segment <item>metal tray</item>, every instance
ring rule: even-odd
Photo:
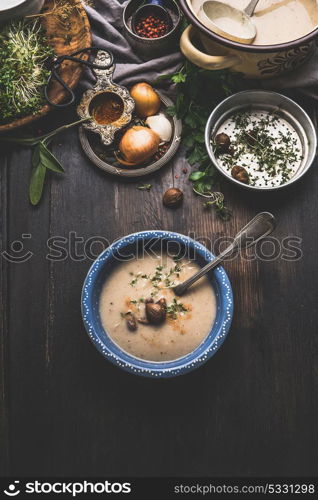
[[[167,152],[158,160],[144,167],[136,168],[124,168],[115,166],[99,157],[96,149],[93,144],[92,136],[82,125],[79,129],[79,137],[83,150],[86,155],[97,167],[110,174],[124,178],[134,178],[148,175],[158,170],[164,166],[170,161],[177,151],[180,145],[182,128],[182,122],[174,116],[171,119],[173,127],[173,134]],[[156,90],[164,107],[168,107],[173,105],[173,102],[167,97]]]

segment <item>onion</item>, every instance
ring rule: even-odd
[[[171,138],[172,134],[172,127],[171,123],[166,116],[162,113],[160,113],[160,114],[148,117],[146,121],[146,124],[159,135],[161,141],[165,142],[169,142]]]
[[[141,118],[145,118],[149,116],[155,115],[159,110],[161,105],[161,101],[158,95],[152,87],[152,86],[144,82],[136,84],[131,88],[130,93],[135,102],[135,108],[137,115]]]
[[[160,139],[159,135],[148,127],[138,126],[133,126],[124,134],[119,143],[119,149],[123,157],[123,160],[117,159],[126,166],[132,166],[143,163],[154,155],[158,150]]]

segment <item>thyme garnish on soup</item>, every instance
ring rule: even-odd
[[[140,272],[135,274],[132,272],[128,273],[134,278],[129,281],[130,287],[135,287],[140,280],[145,280],[146,282],[151,284],[152,290],[149,299],[142,297],[137,299],[130,300],[130,303],[140,309],[141,304],[151,301],[160,294],[160,292],[166,289],[169,289],[176,285],[184,264],[180,263],[178,260],[173,267],[167,268],[165,266],[161,265],[156,266],[154,274],[144,274]],[[179,314],[185,313],[189,310],[185,305],[174,298],[172,302],[166,307],[166,314],[171,319],[177,319]]]

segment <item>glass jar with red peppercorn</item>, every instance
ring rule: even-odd
[[[173,0],[164,0],[164,7],[169,15],[170,22],[163,16],[151,11],[136,17],[136,13],[141,6],[146,5],[143,0],[130,0],[126,6],[123,13],[123,20],[124,34],[131,47],[142,59],[147,60],[153,59],[164,55],[176,51],[179,41],[179,30],[181,18],[181,13],[177,1]]]

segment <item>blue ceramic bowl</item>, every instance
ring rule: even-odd
[[[88,334],[97,349],[110,361],[121,368],[131,373],[143,376],[158,378],[171,377],[184,374],[200,366],[213,356],[223,343],[229,331],[233,315],[233,298],[231,285],[225,270],[220,266],[208,274],[216,296],[217,304],[216,318],[211,330],[207,337],[194,351],[176,360],[160,362],[148,361],[137,358],[127,353],[112,341],[103,328],[99,312],[99,304],[101,289],[107,278],[119,261],[119,256],[123,259],[136,254],[140,246],[150,245],[169,246],[174,245],[196,260],[199,265],[203,266],[214,258],[213,254],[204,246],[188,237],[180,234],[166,231],[143,231],[126,236],[109,246],[96,260],[91,267],[84,282],[82,293],[82,316]]]

